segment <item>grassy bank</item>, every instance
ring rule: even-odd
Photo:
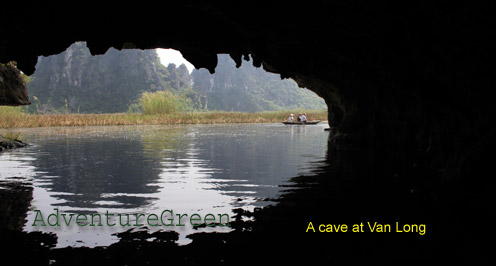
[[[57,126],[97,126],[120,125],[156,125],[179,124],[209,124],[232,123],[274,123],[286,120],[290,113],[299,113],[294,111],[280,111],[252,113],[230,112],[184,112],[167,114],[151,115],[126,113],[110,114],[49,114],[42,115],[26,114],[20,111],[5,111],[6,107],[0,107],[0,128],[50,127]],[[305,111],[309,120],[327,120],[327,111]]]

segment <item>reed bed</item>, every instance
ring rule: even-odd
[[[210,112],[183,112],[152,115],[127,113],[105,114],[25,114],[20,111],[10,112],[3,112],[0,109],[0,128],[16,128],[39,127],[72,126],[98,126],[121,125],[162,125],[193,124],[211,124],[234,123],[274,123],[286,120],[290,113],[297,113],[302,111],[276,111],[253,113],[212,111]],[[327,120],[327,111],[305,111],[309,120]]]

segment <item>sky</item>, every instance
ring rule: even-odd
[[[182,57],[182,55],[179,51],[172,49],[156,49],[161,61],[161,62],[164,66],[168,66],[169,63],[173,63],[177,66],[181,65],[183,62],[189,70],[190,74],[194,68],[194,66]]]

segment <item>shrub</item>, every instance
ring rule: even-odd
[[[23,120],[26,114],[23,111],[22,107],[21,107],[0,106],[0,113],[1,127],[5,128],[16,127],[17,124]]]
[[[185,97],[175,95],[170,91],[158,91],[156,92],[144,92],[140,98],[138,102],[144,115],[148,115],[163,114],[167,114],[186,111],[186,110],[190,104],[190,100]]]

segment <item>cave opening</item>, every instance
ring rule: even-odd
[[[128,48],[135,45],[126,44],[122,50],[110,49],[100,55],[91,55],[86,42],[77,42],[72,44],[62,53],[46,57],[40,56],[34,73],[29,76],[24,75],[29,93],[31,106],[23,108],[30,113],[46,114],[65,113],[107,113],[142,112],[142,94],[169,91],[187,105],[182,111],[211,111],[246,112],[287,111],[286,116],[294,112],[316,111],[321,112],[327,108],[324,100],[308,89],[302,88],[291,79],[282,79],[279,74],[267,72],[260,67],[256,67],[252,56],[246,55],[244,64],[234,62],[228,54],[217,54],[217,64],[214,75],[205,69],[197,69],[181,55],[179,51],[172,49],[154,49],[144,50]],[[327,120],[321,114],[320,119]],[[160,109],[155,112],[161,113]]]
[[[466,3],[462,5],[414,5],[404,8],[399,3],[339,2],[267,4],[262,2],[248,3],[240,9],[240,3],[222,4],[204,1],[198,4],[186,3],[171,4],[172,16],[169,21],[178,21],[182,14],[190,14],[192,28],[179,23],[167,36],[153,37],[143,33],[144,27],[158,33],[163,22],[157,10],[129,9],[120,12],[107,8],[82,7],[76,11],[57,13],[55,6],[28,7],[22,18],[17,18],[19,7],[2,9],[6,31],[0,43],[0,61],[4,63],[14,60],[24,73],[32,73],[37,56],[59,53],[76,40],[86,40],[93,54],[102,54],[110,47],[120,47],[131,43],[140,49],[175,48],[197,67],[213,72],[218,61],[217,54],[229,54],[237,64],[246,55],[251,54],[255,65],[293,79],[299,84],[314,91],[324,98],[329,109],[328,120],[333,127],[329,135],[327,161],[329,165],[320,169],[324,174],[316,179],[306,177],[308,189],[297,195],[291,194],[279,206],[299,207],[300,213],[304,213],[304,201],[290,200],[314,196],[320,207],[330,213],[336,209],[350,221],[356,222],[365,217],[386,223],[400,217],[405,224],[428,222],[425,236],[412,237],[398,234],[340,235],[332,240],[314,235],[282,234],[260,229],[259,236],[282,240],[266,241],[264,248],[270,249],[270,244],[285,242],[290,254],[312,254],[316,249],[336,257],[321,255],[319,259],[336,262],[351,261],[365,262],[369,259],[381,262],[431,261],[444,263],[461,261],[487,263],[493,259],[487,243],[493,236],[479,225],[494,219],[492,209],[494,181],[488,175],[492,170],[495,108],[490,93],[494,87],[492,50],[494,46],[493,16],[491,8],[477,3]],[[287,223],[286,216],[266,229],[286,223],[285,232],[295,232],[295,228],[307,228],[309,220],[319,215],[326,224],[332,217],[315,210],[294,223]],[[59,36],[60,21],[67,21],[71,29]],[[381,246],[395,249],[395,255],[381,253]],[[290,246],[294,243],[327,243],[323,245]],[[265,210],[277,217],[281,209],[275,208]],[[209,240],[197,235],[197,243],[209,244]],[[296,50],[306,51],[306,55],[294,54]],[[303,256],[295,255],[290,258],[305,260]],[[306,19],[293,19],[300,14]],[[89,22],[88,14],[95,18]],[[333,202],[344,203],[336,207]],[[232,242],[241,243],[239,237]]]
[[[28,233],[38,232],[51,233],[50,228],[39,228],[39,225],[52,226],[45,216],[62,213],[63,217],[86,217],[83,211],[101,210],[100,205],[114,211],[151,205],[164,206],[139,194],[149,194],[163,202],[180,200],[170,198],[161,186],[154,190],[145,187],[155,187],[156,179],[162,180],[170,190],[179,181],[163,181],[168,178],[181,178],[179,191],[191,189],[210,191],[218,190],[227,191],[197,202],[195,208],[210,209],[209,204],[231,213],[225,208],[240,206],[251,208],[273,201],[280,190],[280,185],[299,173],[312,171],[298,168],[311,168],[312,161],[325,159],[327,137],[322,124],[311,129],[287,127],[273,123],[267,127],[242,125],[221,127],[206,127],[205,143],[195,143],[189,136],[204,134],[195,127],[177,127],[153,129],[132,128],[127,131],[109,128],[72,128],[20,129],[19,132],[35,143],[42,152],[34,155],[20,152],[21,156],[13,156],[15,163],[10,167],[1,156],[0,165],[9,171],[1,177],[11,183],[11,168],[21,167],[24,154],[32,162],[27,164],[37,170],[19,170],[25,175],[31,175],[34,188],[31,192],[34,200],[30,207],[36,211],[27,211],[27,222],[21,229]],[[39,58],[36,70],[29,78],[28,85],[34,115],[49,120],[56,120],[62,114],[83,114],[90,111],[77,96],[89,96],[89,101],[104,100],[94,105],[99,107],[122,95],[125,91],[109,91],[108,87],[135,85],[134,80],[144,75],[150,87],[160,91],[160,84],[153,82],[166,76],[167,84],[177,91],[192,89],[189,74],[195,71],[207,86],[203,91],[212,90],[213,84],[222,83],[217,88],[233,89],[241,86],[244,92],[255,84],[258,90],[266,93],[253,100],[248,101],[249,94],[232,98],[248,102],[243,108],[253,108],[253,104],[268,94],[272,97],[270,104],[257,106],[262,109],[234,109],[235,105],[228,108],[228,112],[255,112],[266,111],[263,107],[274,107],[279,96],[292,96],[294,110],[306,111],[298,102],[314,97],[305,107],[312,107],[316,101],[323,110],[326,106],[323,100],[289,80],[281,80],[280,76],[253,66],[254,60],[247,55],[245,64],[238,67],[229,55],[219,55],[216,73],[223,76],[217,79],[208,71],[188,70],[186,64],[177,66],[173,62],[166,67],[157,64],[159,59],[153,50],[125,49],[120,51],[112,48],[102,55],[91,55],[85,42],[76,42],[60,54]],[[60,229],[64,232],[57,235],[56,248],[111,245],[117,238],[101,232],[97,234]],[[184,173],[194,178],[210,176],[201,172],[213,172],[218,187],[227,187],[223,190],[204,186],[211,181],[190,182]],[[146,152],[153,150],[162,161],[158,166],[150,162],[149,155],[141,154],[141,145]],[[181,245],[189,244],[192,240],[183,234],[189,230],[184,230],[174,242]],[[236,91],[225,91],[217,95],[225,103],[233,102],[225,96],[232,96]],[[209,146],[198,150],[189,151],[188,146]],[[216,135],[227,134],[221,139],[208,137],[213,131]],[[233,201],[233,205],[215,201],[211,198]],[[232,174],[222,173],[221,169],[227,172],[236,172],[238,168],[244,168],[243,172]],[[229,232],[228,228],[215,228],[213,232]],[[277,90],[277,84],[283,84],[282,92],[270,93]],[[237,186],[249,188],[231,191],[226,190]],[[94,86],[91,82],[103,82],[105,86]],[[244,166],[240,166],[236,158],[244,159]],[[301,146],[283,145],[292,141]],[[283,110],[285,120],[291,111]],[[144,139],[143,144],[136,140],[137,135]],[[173,168],[179,168],[182,174],[174,173]],[[129,161],[125,154],[132,154],[133,160]],[[238,216],[240,222],[251,218]],[[173,163],[184,159],[188,164]],[[299,94],[289,95],[293,90],[298,90]],[[124,136],[126,142],[115,142]],[[213,169],[204,167],[212,162]],[[230,139],[232,148],[224,142]],[[102,213],[92,214],[102,219]],[[324,120],[328,114],[321,110]],[[215,100],[210,100],[210,106],[214,106]],[[199,155],[201,159],[188,157]],[[144,231],[149,235],[157,232]],[[131,73],[131,78],[127,77],[125,73]],[[114,102],[111,107],[119,106]],[[62,96],[59,100],[53,96]],[[107,110],[100,110],[104,115]],[[17,117],[21,120],[27,117]]]

